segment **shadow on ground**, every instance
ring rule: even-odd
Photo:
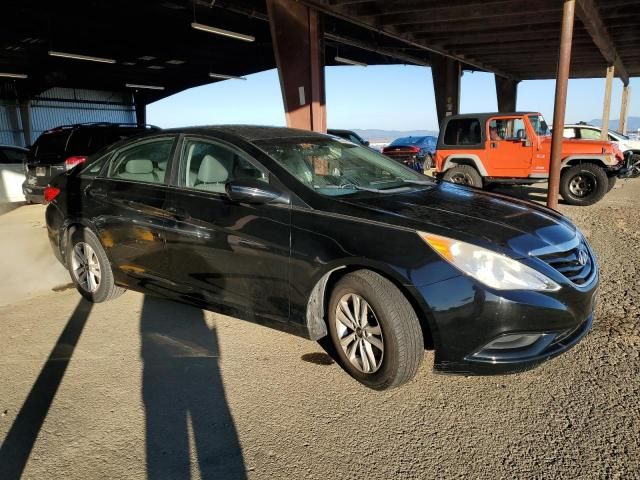
[[[141,317],[140,328],[142,340],[141,354],[143,361],[143,396],[146,418],[146,435],[147,475],[148,479],[191,479],[191,443],[195,450],[201,479],[242,479],[246,477],[242,452],[232,417],[227,404],[219,367],[219,350],[216,332],[207,326],[202,310],[192,307],[145,295]]]
[[[41,371],[3,442],[0,451],[0,477],[4,480],[17,480],[21,477],[37,438],[73,355],[92,308],[92,304],[83,299],[79,302],[58,339]]]

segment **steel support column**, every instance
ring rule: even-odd
[[[434,54],[431,57],[431,67],[439,126],[443,120],[447,116],[459,114],[460,95],[461,64],[457,61],[447,57]]]
[[[140,94],[137,93],[133,95],[133,101],[135,109],[136,117],[136,123],[139,125],[145,125],[147,121],[146,118],[146,104],[142,98]]]
[[[502,113],[516,111],[518,81],[513,79],[507,78],[497,75],[495,75],[496,93],[497,95],[498,111]]]
[[[560,179],[560,169],[562,158],[562,152],[563,126],[565,122],[565,117],[568,81],[569,76],[572,44],[575,9],[575,0],[564,0],[558,67],[556,81],[553,123],[554,127],[552,137],[550,167],[547,200],[547,207],[557,209]]]
[[[607,68],[604,99],[602,120],[601,133],[601,140],[608,140],[609,122],[610,118],[611,96],[613,80],[615,71],[615,67],[612,65]]]
[[[629,85],[624,85],[622,93],[621,107],[619,119],[619,124],[618,129],[622,134],[626,135],[627,131],[628,109],[630,98],[631,93]]]
[[[322,20],[318,12],[296,1],[290,0],[267,0],[267,6],[270,22],[271,34],[281,87],[286,117],[287,126],[320,132],[326,132],[326,119],[323,32]]]
[[[30,103],[28,100],[20,100],[19,103],[20,118],[25,147],[31,147],[31,139],[32,133],[31,126]]]

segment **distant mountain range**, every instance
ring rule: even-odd
[[[634,132],[640,129],[640,117],[633,117],[629,116],[627,123],[627,132]],[[618,130],[619,125],[619,121],[611,119],[609,123],[609,130]],[[593,119],[587,122],[588,123],[597,126],[601,126],[602,122],[601,119]]]
[[[439,132],[428,130],[410,130],[406,131],[392,130],[368,129],[355,129],[354,131],[363,138],[373,143],[388,143],[395,139],[400,137],[417,136],[437,136]]]

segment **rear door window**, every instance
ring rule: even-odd
[[[581,128],[579,129],[580,133],[580,138],[582,139],[593,140],[600,140],[601,138],[601,132],[597,130],[593,129],[585,128]]]
[[[463,118],[448,121],[443,141],[445,145],[455,146],[476,145],[481,144],[481,129],[479,120],[475,118]]]
[[[170,159],[174,143],[174,137],[169,137],[144,141],[125,148],[114,153],[111,159],[107,173],[107,177],[115,179],[148,183],[164,184],[168,182]]]
[[[68,142],[66,151],[69,156],[74,155],[81,155],[86,156],[93,152],[89,150],[89,146],[92,138],[92,134],[90,130],[85,128],[81,128],[76,130],[71,134]]]
[[[34,155],[42,161],[46,161],[46,158],[57,157],[65,153],[67,145],[71,132],[71,130],[62,130],[48,133],[43,133],[38,139],[34,147]]]

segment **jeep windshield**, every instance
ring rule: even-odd
[[[542,115],[529,115],[528,117],[532,127],[535,131],[538,136],[543,136],[550,135],[551,133],[547,124]]]
[[[256,142],[259,146],[299,181],[308,187],[321,194],[332,196],[355,194],[360,191],[379,193],[397,193],[434,184],[431,179],[387,157],[368,149],[345,140],[330,138],[308,137],[310,138],[279,139]]]

